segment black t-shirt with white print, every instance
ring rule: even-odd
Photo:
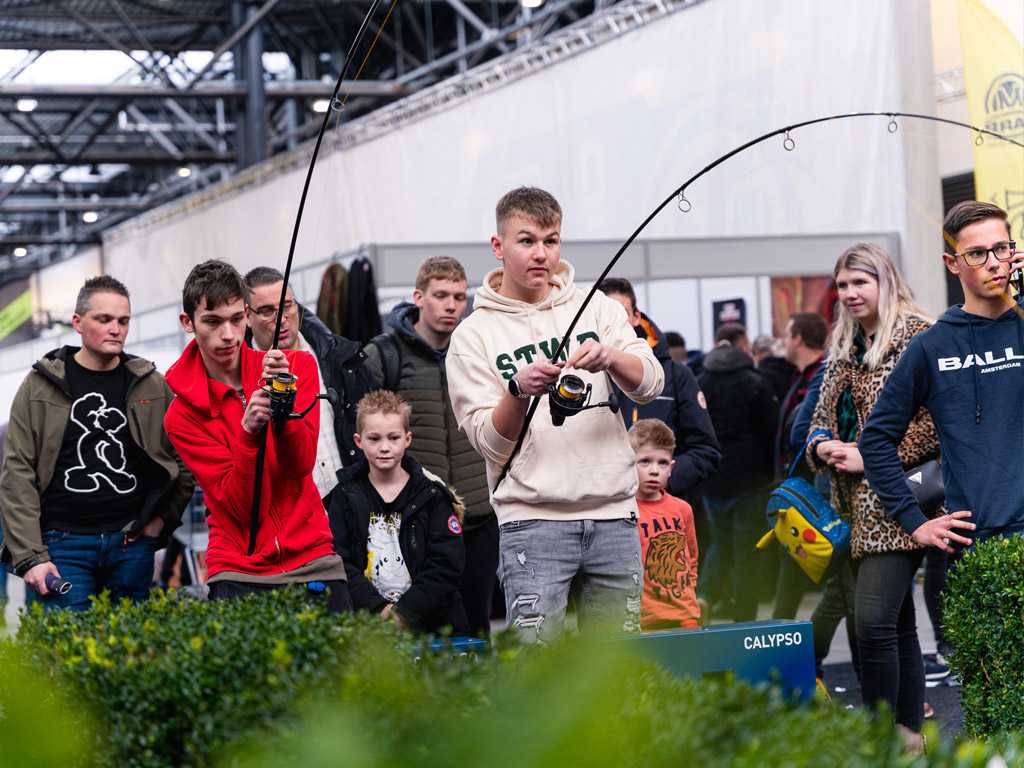
[[[132,424],[130,414],[125,412],[126,393],[133,376],[122,363],[111,371],[97,371],[84,368],[70,356],[66,359],[66,374],[72,397],[72,405],[53,477],[41,501],[41,531],[54,529],[74,533],[94,533],[119,530],[138,517],[148,491],[145,456],[129,432]]]

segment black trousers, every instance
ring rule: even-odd
[[[497,517],[492,515],[485,524],[469,529],[465,529],[463,535],[466,557],[462,580],[459,592],[467,615],[471,636],[490,637],[490,625],[491,603],[497,579],[497,572],[499,560],[499,537]]]
[[[335,613],[340,613],[353,610],[353,604],[347,588],[347,582],[339,580],[321,582],[310,582],[310,584],[323,584],[327,590],[317,591],[307,586],[307,594],[313,599],[325,601],[328,612]],[[291,584],[268,584],[226,580],[210,583],[209,599],[232,599],[247,594],[263,594],[274,590],[291,586]]]

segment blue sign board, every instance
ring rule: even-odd
[[[809,698],[815,691],[815,675],[812,625],[808,621],[770,620],[653,631],[623,637],[634,649],[680,676],[702,678],[734,677],[753,683],[777,680],[786,692],[797,691],[801,699]]]

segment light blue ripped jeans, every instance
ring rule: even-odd
[[[506,599],[508,628],[518,628],[524,641],[546,643],[559,639],[562,635],[570,588],[575,580],[578,586],[578,612],[581,628],[599,627],[614,632],[639,630],[643,577],[637,519],[573,520],[562,521],[532,520],[508,523],[500,526],[500,555],[499,574]]]

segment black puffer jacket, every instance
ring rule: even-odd
[[[301,335],[312,348],[326,388],[333,388],[338,396],[337,402],[333,405],[334,417],[334,432],[343,463],[347,466],[362,458],[362,453],[355,445],[354,436],[356,429],[356,405],[362,396],[380,387],[364,364],[365,358],[360,343],[334,333],[312,312],[299,305]],[[247,329],[244,340],[253,347],[251,329]]]
[[[628,430],[636,421],[652,418],[661,420],[672,429],[676,439],[675,462],[669,482],[668,491],[676,497],[684,497],[699,484],[715,472],[722,455],[705,401],[695,376],[685,364],[672,359],[666,338],[651,320],[641,313],[641,324],[637,329],[637,336],[655,342],[651,349],[664,369],[665,385],[662,394],[649,403],[640,406],[628,399],[616,385],[616,391],[619,397],[621,412]]]
[[[766,488],[773,478],[774,445],[778,421],[779,407],[774,397],[770,382],[755,370],[752,356],[724,342],[705,356],[698,380],[706,397],[711,418],[723,454],[719,469],[702,487],[703,493],[732,496],[757,492]]]
[[[444,626],[451,626],[455,635],[468,635],[468,622],[458,589],[460,585],[465,561],[465,550],[461,530],[461,502],[442,481],[427,476],[416,460],[406,454],[401,465],[410,475],[410,485],[399,531],[399,544],[412,584],[394,606],[415,629],[434,633]],[[356,464],[338,472],[339,484],[331,493],[328,515],[336,552],[344,559],[349,591],[355,607],[379,613],[388,603],[365,575],[368,560],[367,541],[372,504],[363,483],[369,472],[369,466],[364,457]]]
[[[485,461],[473,448],[465,434],[459,431],[449,395],[444,351],[435,350],[415,331],[414,324],[419,318],[419,309],[408,302],[395,307],[386,319],[398,348],[401,364],[397,390],[412,406],[411,429],[414,438],[408,452],[428,470],[453,487],[466,504],[466,528],[472,529],[488,521],[494,513],[490,505]],[[365,346],[366,365],[380,386],[385,386],[386,375],[380,351],[373,341]]]

